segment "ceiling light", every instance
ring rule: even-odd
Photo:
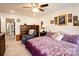
[[[37,8],[32,8],[32,11],[35,13],[37,13],[41,11]]]
[[[12,10],[9,12],[13,13],[16,11]]]
[[[36,14],[33,15],[36,16]]]

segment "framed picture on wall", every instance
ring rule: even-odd
[[[78,16],[73,16],[73,25],[75,26],[79,26],[79,23]]]
[[[43,21],[41,21],[41,28],[42,30]]]
[[[50,24],[54,24],[54,20],[50,20]]]
[[[60,17],[59,15],[58,24],[61,25],[66,25],[67,23],[66,19],[67,21],[67,15],[61,15]]]
[[[71,23],[72,21],[72,19],[68,19],[68,22]]]
[[[71,23],[72,21],[72,13],[70,14],[68,14],[68,22]]]
[[[56,26],[58,22],[56,21],[58,20],[57,17],[54,17],[55,24]]]
[[[41,25],[43,25],[43,21],[41,21]]]
[[[73,16],[73,21],[78,21],[78,16]]]
[[[68,14],[68,18],[72,18],[72,14]]]

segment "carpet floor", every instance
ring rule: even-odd
[[[28,49],[25,49],[25,46],[20,42],[22,41],[15,41],[15,38],[10,35],[6,35],[5,38],[6,49],[4,57],[5,56],[32,56],[30,52],[29,53]]]

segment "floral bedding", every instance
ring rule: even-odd
[[[33,54],[31,55],[38,56],[78,56],[79,54],[79,49],[78,45],[64,41],[57,41],[53,39],[49,38],[51,37],[44,36],[42,37],[34,38],[27,41],[26,48],[30,49],[28,50]]]

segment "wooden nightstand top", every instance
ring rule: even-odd
[[[40,32],[40,36],[45,36],[47,32]]]

